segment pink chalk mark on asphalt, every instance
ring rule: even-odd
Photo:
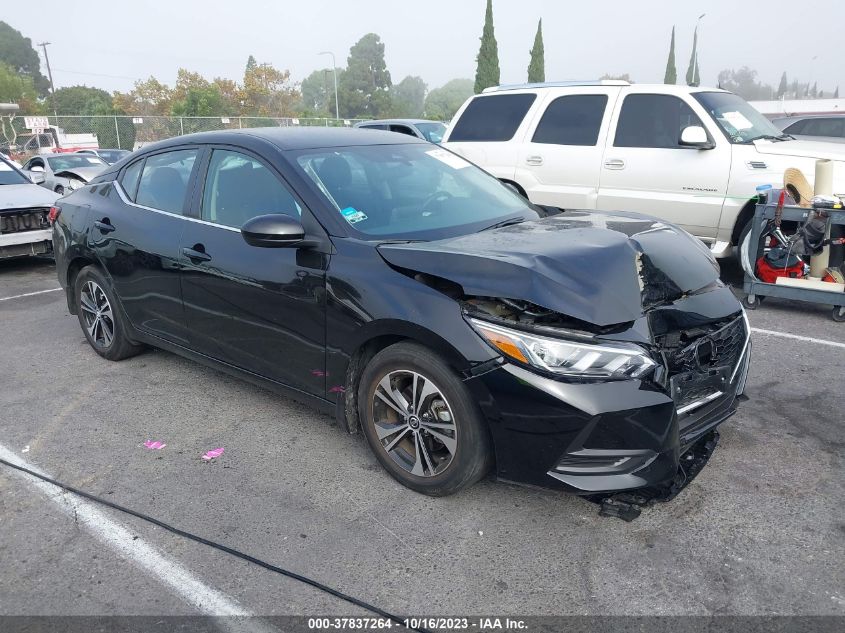
[[[214,449],[210,450],[203,455],[202,454],[202,459],[208,461],[218,457],[224,453],[224,447]]]
[[[144,446],[148,449],[153,450],[160,450],[167,446],[164,442],[158,441],[148,440],[144,442]]]
[[[345,392],[345,388],[343,386],[337,385],[332,387],[329,390],[330,393],[343,393]]]
[[[316,377],[323,377],[328,376],[328,373],[318,369],[313,369],[315,370],[311,370],[311,374]]]

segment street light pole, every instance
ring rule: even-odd
[[[43,50],[44,55],[48,73],[48,77],[50,82],[51,94],[51,99],[53,107],[54,113],[54,117],[57,116],[55,98],[55,92],[53,80],[48,56],[46,47],[52,43],[44,41],[38,44]]]
[[[335,94],[336,116],[337,119],[340,119],[339,114],[339,108],[338,93],[336,65],[335,56],[333,52],[328,51],[324,51],[319,53],[319,55],[330,55],[332,60],[332,68],[334,76],[334,90]]]

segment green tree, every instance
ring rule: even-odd
[[[177,72],[177,81],[171,94],[171,114],[178,116],[219,116],[232,113],[226,111],[224,101],[218,86],[210,82],[199,74],[180,68]]]
[[[301,84],[300,89],[302,97],[302,106],[303,114],[311,114],[317,116],[335,117],[334,73],[330,67],[313,71]],[[337,67],[338,82],[341,82],[344,70]]]
[[[606,73],[600,77],[600,80],[616,80],[625,81],[629,83],[634,83],[629,74],[627,73],[616,74]]]
[[[839,86],[837,86],[834,93],[834,98],[839,98]]]
[[[687,86],[694,86],[698,84],[695,83],[695,76],[697,64],[697,26],[694,32],[694,38],[692,50],[688,67],[685,78]]]
[[[249,55],[246,65],[245,70],[246,72],[254,70],[258,65],[256,60],[253,55]]]
[[[169,115],[172,108],[172,91],[169,87],[151,76],[148,80],[136,81],[132,90],[126,93],[114,92],[113,97],[113,103],[115,108],[131,116],[142,116]]]
[[[407,118],[420,118],[423,114],[427,89],[427,85],[419,76],[407,76],[400,83],[393,85],[391,96],[393,116]]]
[[[342,116],[353,117],[368,117],[377,118],[390,110],[391,104],[390,90],[392,85],[390,73],[387,69],[384,55],[385,47],[376,33],[368,33],[351,47],[347,62],[347,68],[343,75],[338,88]]]
[[[528,68],[528,83],[541,83],[545,81],[544,52],[544,47],[542,31],[542,18],[538,23],[537,32],[536,32],[533,46],[530,52],[530,60]]]
[[[442,121],[449,121],[464,102],[474,94],[474,81],[470,79],[453,79],[441,87],[430,91],[426,97],[424,114],[427,118]]]
[[[675,57],[675,28],[673,25],[671,34],[670,47],[664,77],[664,84],[669,84],[674,85],[677,81],[677,71]]]
[[[20,74],[7,64],[0,62],[0,102],[17,103],[22,114],[37,114],[41,111],[37,93],[33,79],[29,76]]]
[[[37,51],[33,48],[31,38],[24,38],[22,34],[5,22],[0,21],[0,62],[6,64],[16,73],[31,78],[37,94],[42,97],[48,95],[49,80],[40,73],[40,61]]]
[[[104,115],[113,114],[113,107],[112,96],[107,92],[97,88],[81,85],[60,88],[55,91],[54,98],[55,107],[57,115]]]
[[[290,74],[288,70],[280,71],[271,64],[267,63],[261,63],[245,71],[241,93],[244,113],[252,116],[271,117],[290,117],[296,113],[296,107],[300,100],[300,93],[290,82]]]
[[[723,89],[730,91],[742,97],[747,100],[762,100],[769,99],[774,92],[774,88],[770,85],[761,83],[757,79],[757,72],[747,67],[743,67],[738,70],[724,70],[719,73],[718,78],[719,86]]]
[[[777,92],[777,96],[779,99],[784,97],[788,89],[788,81],[786,72],[784,71],[781,77]]]
[[[809,92],[810,97],[814,99],[817,98],[818,94],[817,82],[814,82]]]
[[[492,0],[487,0],[485,19],[479,52],[477,58],[477,68],[474,86],[476,95],[489,87],[499,85],[500,81],[500,71],[498,55],[498,48],[494,32],[492,5]]]
[[[693,86],[700,86],[700,72],[699,59],[696,54],[695,66],[693,78]]]

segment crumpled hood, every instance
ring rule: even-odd
[[[845,146],[839,143],[796,139],[792,140],[774,142],[766,140],[755,141],[754,145],[758,152],[762,154],[781,156],[789,156],[818,159],[827,159],[839,161],[845,161]]]
[[[0,211],[4,210],[35,207],[47,207],[52,206],[59,196],[54,192],[38,185],[23,183],[19,184],[0,185]]]
[[[79,167],[71,169],[65,169],[57,171],[53,174],[57,177],[70,178],[77,178],[82,180],[87,183],[105,170],[108,166],[101,166],[99,167]]]
[[[397,267],[443,278],[459,284],[467,295],[522,300],[601,327],[637,320],[652,306],[674,300],[718,282],[718,270],[705,246],[680,228],[640,214],[567,211],[559,215],[455,238],[428,242],[380,245],[377,250],[387,262]]]

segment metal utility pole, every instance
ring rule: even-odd
[[[325,51],[318,54],[321,55],[330,55],[332,60],[332,68],[334,76],[334,90],[335,94],[336,116],[337,119],[340,119],[339,114],[339,108],[338,93],[336,65],[335,56],[333,52]]]
[[[56,106],[55,99],[55,92],[53,80],[48,56],[46,47],[52,43],[44,41],[38,44],[38,46],[42,47],[44,55],[47,68],[49,81],[50,81],[51,97],[54,113],[54,117],[57,116]]]

